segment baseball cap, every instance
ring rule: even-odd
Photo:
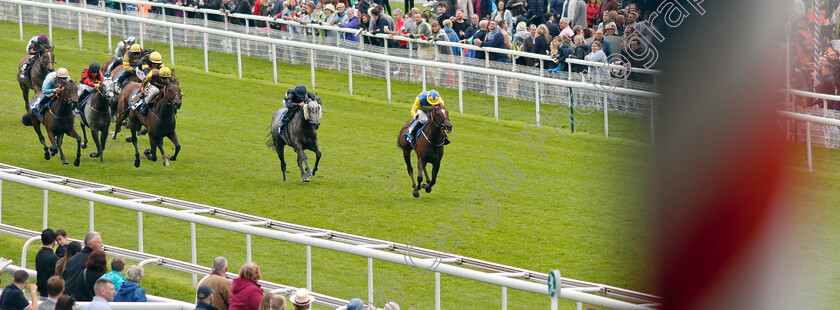
[[[208,297],[213,294],[214,294],[214,290],[208,286],[207,285],[203,285],[198,288],[197,293],[197,298],[200,299],[204,299]]]

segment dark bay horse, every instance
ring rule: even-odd
[[[137,133],[144,125],[147,129],[150,142],[150,149],[144,150],[145,157],[154,162],[158,159],[156,153],[159,149],[160,151],[164,166],[169,166],[169,161],[175,161],[180,151],[181,147],[178,141],[176,131],[176,110],[180,108],[182,103],[182,95],[180,87],[178,84],[170,82],[161,89],[155,104],[149,103],[150,107],[148,113],[145,117],[137,111],[131,110],[129,113],[129,128],[132,134],[131,138],[135,149],[135,167],[140,167],[139,152],[137,146]],[[168,137],[175,147],[175,153],[170,157],[166,155],[162,146],[164,137]],[[133,83],[126,86],[126,91],[120,95],[120,101],[130,99],[130,94],[138,84]],[[139,94],[135,100],[139,99]]]
[[[403,137],[409,126],[414,122],[411,118],[404,126],[399,133],[397,145],[403,150],[404,158],[407,168],[408,173],[412,181],[413,197],[419,197],[419,189],[424,188],[427,193],[431,192],[433,186],[436,182],[437,175],[444,152],[444,139],[447,133],[452,131],[452,124],[450,123],[448,111],[442,106],[436,106],[429,114],[429,121],[420,133],[416,143],[416,149],[418,174],[416,184],[411,159],[412,145]],[[427,162],[433,165],[432,176],[430,179],[426,167]],[[424,174],[428,183],[422,183]]]
[[[27,111],[28,111],[30,102],[28,97],[30,89],[37,93],[41,91],[42,85],[47,74],[54,71],[54,52],[52,48],[50,48],[43,51],[38,59],[37,58],[30,67],[29,80],[22,80],[19,75],[16,76],[20,87]],[[33,56],[28,54],[27,56],[23,57],[19,63],[19,68]]]
[[[85,127],[90,128],[92,137],[95,143],[97,148],[96,152],[89,153],[91,158],[100,158],[100,163],[104,163],[103,155],[111,121],[111,103],[116,101],[116,95],[113,87],[114,81],[110,78],[104,78],[97,89],[88,96],[83,112],[87,125],[82,122],[83,138],[84,136],[83,146],[87,146],[87,139]]]
[[[322,154],[319,149],[317,139],[317,130],[320,124],[322,114],[321,107],[321,101],[316,94],[315,97],[310,99],[289,121],[286,128],[286,134],[282,135],[278,132],[282,114],[286,109],[285,107],[278,109],[273,115],[270,128],[271,140],[266,144],[273,148],[281,161],[281,168],[283,176],[283,181],[286,181],[286,162],[284,158],[284,148],[287,144],[298,154],[297,162],[300,169],[303,182],[309,182],[309,180],[317,172],[320,159]],[[314,169],[310,171],[304,150],[309,150],[315,153],[316,157]]]
[[[41,124],[41,120],[32,110],[28,108],[27,115],[44,148],[44,158],[48,160],[57,153],[59,153],[63,164],[68,164],[62,149],[63,139],[65,134],[77,140],[77,150],[74,165],[79,167],[80,159],[81,143],[82,139],[77,133],[74,127],[74,119],[73,108],[77,105],[78,99],[77,92],[77,88],[74,82],[58,79],[59,86],[54,95],[54,101],[44,113],[43,119],[43,123],[52,145],[48,150],[43,136],[40,129]],[[41,93],[36,93],[36,96]]]

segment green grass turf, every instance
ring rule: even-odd
[[[395,146],[396,134],[409,115],[409,103],[420,90],[420,85],[394,82],[394,104],[385,103],[384,80],[354,76],[354,96],[347,96],[346,73],[317,70],[318,91],[324,103],[324,116],[319,135],[324,156],[318,174],[311,183],[300,183],[292,152],[287,151],[289,181],[282,183],[277,156],[265,144],[271,114],[279,107],[284,90],[309,80],[309,68],[281,64],[281,84],[273,85],[269,61],[244,57],[245,79],[236,78],[236,56],[211,52],[211,74],[203,73],[202,51],[176,48],[176,68],[186,97],[178,116],[178,134],[184,149],[170,168],[144,159],[140,168],[133,168],[134,148],[124,141],[126,131],[106,146],[104,165],[87,156],[92,147],[84,150],[81,167],[62,166],[58,160],[45,161],[34,131],[19,122],[24,106],[13,75],[26,43],[17,39],[17,24],[0,22],[0,31],[11,35],[0,37],[0,129],[0,162],[51,173],[183,199],[285,221],[405,243],[420,235],[426,238],[441,224],[456,226],[449,216],[479,187],[488,188],[479,174],[491,159],[512,175],[495,155],[502,151],[526,177],[505,188],[508,197],[494,196],[502,212],[492,227],[471,214],[463,217],[472,230],[453,253],[540,271],[559,268],[564,276],[652,293],[648,279],[650,233],[637,228],[648,226],[646,209],[647,147],[645,143],[647,121],[611,115],[611,139],[603,138],[602,116],[597,113],[581,117],[579,131],[564,139],[552,133],[543,143],[544,159],[518,135],[533,115],[533,103],[502,99],[502,122],[492,120],[492,97],[470,93],[465,96],[466,115],[451,113],[454,130],[434,192],[413,199],[401,152]],[[313,288],[319,292],[345,298],[366,296],[366,259],[313,248]],[[261,265],[265,280],[305,287],[305,246],[254,238],[254,259]],[[376,262],[374,282],[394,281],[406,294],[402,307],[426,309],[434,305],[434,276],[417,274],[404,266]],[[145,251],[190,261],[188,223],[145,216]],[[90,61],[104,62],[107,56],[104,36],[84,34],[84,50],[79,50],[75,31],[54,29],[57,64],[68,68],[75,79]],[[3,223],[40,231],[42,191],[4,181],[3,186]],[[500,301],[500,288],[443,275],[443,308],[498,308]],[[96,230],[102,233],[106,244],[137,249],[136,213],[97,205]],[[245,261],[244,236],[199,226],[199,263],[208,264],[214,256],[223,255],[230,259],[233,272]],[[78,239],[87,231],[87,202],[58,194],[50,194],[50,227],[64,229]],[[143,284],[149,294],[192,300],[190,276],[150,266]],[[512,308],[548,307],[548,299],[539,295],[510,290],[509,303]],[[23,240],[0,235],[0,254],[18,258]],[[25,38],[44,32],[45,27],[25,25]],[[456,91],[443,90],[443,98],[456,98]],[[163,55],[170,54],[163,43],[156,45]],[[148,147],[148,138],[141,137],[139,146]],[[171,155],[173,147],[167,139],[165,148]],[[437,248],[431,241],[417,246]],[[64,147],[72,155],[73,142]]]

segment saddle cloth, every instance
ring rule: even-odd
[[[146,116],[148,112],[148,104],[144,101],[146,100],[137,100],[136,101],[137,97],[141,90],[137,89],[132,92],[132,94],[129,101],[133,103],[130,107],[131,110],[139,112],[141,115]]]

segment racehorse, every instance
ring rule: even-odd
[[[48,73],[54,71],[54,52],[52,48],[50,48],[43,51],[38,59],[37,58],[30,67],[29,80],[23,80],[18,74],[17,78],[22,94],[26,109],[29,110],[29,100],[28,96],[30,88],[36,93],[41,91],[42,84]],[[28,54],[27,56],[23,57],[19,63],[19,67],[21,66],[33,56]]]
[[[272,140],[268,141],[267,146],[273,147],[278,156],[281,161],[281,167],[284,183],[286,180],[286,162],[284,158],[284,148],[287,144],[298,154],[297,163],[300,169],[303,182],[309,182],[309,180],[317,172],[320,159],[322,154],[319,149],[317,139],[317,129],[319,128],[322,114],[321,107],[321,101],[316,94],[315,97],[310,99],[301,109],[302,110],[297,113],[287,122],[285,134],[281,136],[279,129],[282,114],[287,108],[284,107],[279,109],[274,113],[270,127]],[[309,150],[315,153],[316,157],[314,169],[310,171],[304,150]]]
[[[92,137],[95,143],[97,148],[96,152],[89,153],[91,158],[100,158],[100,163],[104,163],[103,155],[111,120],[111,102],[116,102],[116,96],[113,85],[114,81],[110,78],[104,78],[97,89],[87,97],[87,101],[82,112],[84,115],[84,119],[87,123],[82,122],[81,126],[84,138],[83,147],[87,145],[87,139],[85,127],[90,128]]]
[[[143,85],[139,82],[128,82],[124,90],[128,90],[128,85],[136,84],[137,88],[132,88],[128,95],[123,92],[117,95],[118,97],[116,101],[111,103],[112,116],[115,118],[115,130],[112,134],[112,139],[116,139],[116,135],[120,132],[125,120],[128,118],[131,104],[131,93]],[[170,79],[170,83],[179,85],[179,81],[176,76],[173,69]],[[114,79],[114,90],[119,87]],[[115,69],[115,71],[121,70],[122,64]],[[131,142],[131,138],[126,138],[126,142]],[[131,78],[137,78],[134,74]],[[121,99],[125,96],[125,100]]]
[[[437,175],[444,152],[444,146],[446,134],[452,131],[452,124],[450,123],[448,111],[442,106],[436,106],[429,115],[429,121],[426,125],[420,132],[415,144],[416,148],[418,174],[416,184],[415,182],[411,159],[412,146],[404,137],[404,135],[413,122],[413,118],[408,121],[399,133],[397,144],[403,151],[404,158],[407,168],[408,173],[412,181],[413,197],[419,197],[419,189],[422,188],[428,193],[432,191],[432,187],[436,182]],[[430,178],[425,166],[428,163],[432,164],[432,177]],[[422,183],[424,174],[428,183]]]
[[[74,118],[73,109],[78,104],[77,88],[74,82],[62,79],[58,79],[59,86],[52,98],[53,102],[44,114],[43,119],[43,123],[52,145],[48,150],[43,136],[40,129],[41,121],[30,107],[22,120],[25,125],[29,125],[26,120],[30,121],[44,148],[44,158],[48,160],[57,153],[59,153],[63,164],[68,164],[62,149],[63,139],[65,134],[77,140],[77,150],[74,165],[79,167],[80,159],[81,143],[82,139],[77,133],[74,127]]]
[[[137,146],[137,133],[143,125],[147,128],[150,142],[150,149],[143,150],[148,160],[155,162],[157,159],[156,151],[160,150],[164,166],[169,166],[169,161],[175,161],[181,148],[175,131],[176,125],[175,111],[180,108],[182,103],[182,93],[179,85],[170,81],[161,90],[154,104],[150,103],[150,107],[148,113],[145,117],[137,111],[131,110],[129,113],[129,128],[132,134],[131,138],[135,149],[135,158],[134,167],[140,167],[139,152]],[[170,157],[166,155],[162,146],[164,137],[168,137],[175,146],[175,153]],[[137,84],[128,84],[124,93],[120,95],[120,101],[125,100],[130,100],[130,94],[135,89]],[[139,100],[139,96],[134,100]]]

